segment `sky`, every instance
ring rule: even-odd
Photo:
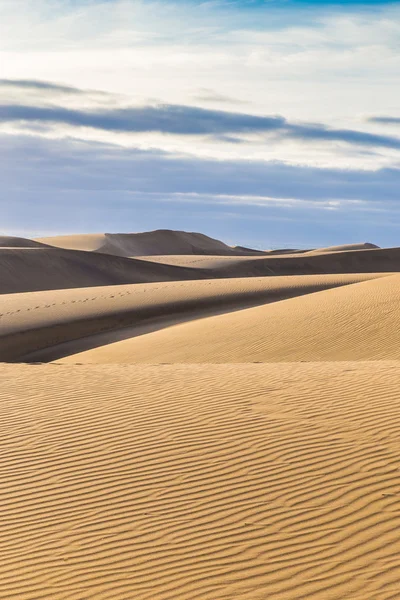
[[[234,245],[245,245],[261,249],[285,247],[304,248],[367,241],[383,246],[400,246],[400,2],[297,0],[0,0],[0,186],[1,234],[34,237],[72,233],[129,232],[168,229],[199,231]]]

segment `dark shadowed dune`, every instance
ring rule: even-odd
[[[209,277],[208,273],[198,269],[162,264],[91,252],[39,247],[28,248],[0,248],[0,294],[9,293],[110,285],[196,279],[202,279]]]
[[[48,245],[35,240],[20,237],[8,236],[0,236],[0,248],[33,248],[48,247]]]
[[[355,250],[316,253],[250,258],[230,265],[228,261],[223,265],[213,270],[215,276],[222,277],[243,277],[275,275],[327,274],[352,273],[395,272],[400,271],[400,248]]]

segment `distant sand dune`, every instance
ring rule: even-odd
[[[96,234],[61,236],[37,239],[41,242],[62,248],[100,252],[124,257],[147,255],[180,254],[220,254],[224,255],[231,254],[258,254],[258,251],[238,247],[233,248],[220,241],[200,233],[166,230],[158,230],[153,232],[118,234]]]
[[[119,330],[125,327],[133,327],[156,320],[158,329],[170,323],[171,316],[178,320],[200,317],[210,312],[221,312],[276,301],[333,287],[349,284],[381,274],[358,276],[348,275],[338,276],[313,276],[170,282],[141,285],[113,286],[50,291],[21,294],[0,295],[0,360],[17,360],[32,352],[107,331]],[[75,351],[72,345],[67,353]]]
[[[140,258],[153,262],[208,270],[215,277],[239,277],[312,274],[336,273],[391,272],[400,271],[400,248],[381,249],[377,248],[355,248],[343,246],[296,253],[284,253],[280,254],[270,253],[257,256],[211,256],[175,255],[145,256]]]
[[[293,254],[255,253],[236,250],[218,241],[201,235],[182,232],[157,231],[144,234],[103,234],[49,238],[42,238],[42,242],[18,238],[6,237],[0,238],[0,294],[59,289],[152,282],[220,278],[218,279],[268,276],[390,272],[400,271],[400,248],[343,250],[344,246],[331,249]],[[45,245],[43,241],[52,242],[60,247]],[[134,257],[140,253],[142,261]]]
[[[105,600],[392,600],[399,596],[400,454],[400,371],[396,362],[348,363],[275,364],[277,365],[119,366],[3,365],[1,372],[0,443],[1,494],[0,597],[5,600],[85,600],[89,598]]]
[[[400,329],[398,325],[400,318],[400,273],[286,300],[233,313],[180,324],[136,338],[119,342],[72,356],[63,360],[68,362],[155,363],[228,363],[298,361],[369,360],[400,359]]]
[[[400,271],[400,248],[379,249],[373,249],[332,251],[316,251],[298,254],[289,254],[255,257],[250,257],[246,260],[230,264],[228,260],[224,265],[220,265],[214,271],[218,277],[244,277],[270,275],[291,275],[333,273],[351,273],[386,272]]]

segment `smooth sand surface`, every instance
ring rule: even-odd
[[[400,248],[380,249],[370,243],[322,248],[312,251],[283,249],[264,254],[226,244],[200,234],[164,230],[139,234],[93,234],[31,240],[0,236],[0,444],[0,600],[400,600]]]
[[[241,311],[188,322],[150,333],[145,336],[86,351],[64,359],[69,362],[100,362],[133,363],[137,362],[206,363],[227,363],[297,361],[316,361],[400,359],[400,329],[398,325],[400,317],[400,273],[290,299]]]
[[[9,600],[65,599],[184,600],[392,600],[399,597],[400,509],[400,370],[397,362],[245,365],[101,366],[3,365],[1,371],[0,465],[1,475],[0,597]]]

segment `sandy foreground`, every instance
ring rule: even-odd
[[[400,275],[397,271],[397,249],[382,250],[369,243],[330,248],[257,253],[199,235],[165,231],[146,234],[74,236],[36,240],[0,238],[0,382],[0,598],[24,600],[116,599],[131,600],[392,600],[400,598],[400,348],[399,317]],[[297,275],[266,274],[266,264],[280,272],[297,267]]]
[[[397,362],[370,362],[222,365],[154,365],[128,366],[4,365],[1,370],[2,403],[0,468],[2,473],[0,554],[0,594],[2,598],[47,598],[230,599],[369,598],[390,599],[399,597],[400,554],[400,370]]]

